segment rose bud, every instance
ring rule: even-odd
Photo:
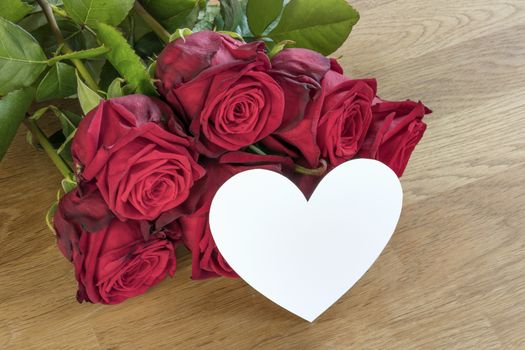
[[[281,125],[284,108],[284,98],[282,89],[269,74],[270,62],[264,51],[264,42],[255,42],[245,44],[226,35],[208,31],[202,31],[174,41],[167,45],[158,57],[156,74],[160,92],[180,115],[184,117],[190,131],[196,137],[196,149],[208,157],[217,157],[228,151],[237,151],[266,137]]]
[[[359,153],[359,157],[375,159],[387,164],[400,178],[406,167],[413,150],[421,139],[426,129],[426,125],[422,120],[425,114],[432,112],[420,102],[406,101],[395,102],[383,101],[377,98],[376,99],[372,108],[373,116],[373,121],[362,147]]]
[[[232,176],[243,171],[257,168],[281,172],[283,168],[292,165],[290,159],[277,156],[264,156],[241,152],[232,152],[224,155],[218,159],[203,159],[203,163],[207,170],[207,174],[195,187],[189,200],[194,202],[196,209],[192,214],[181,217],[169,226],[170,230],[181,232],[186,246],[192,253],[192,279],[198,279],[220,276],[231,277],[237,276],[219,252],[211,234],[208,222],[208,215],[212,200],[217,190]]]
[[[79,177],[82,182],[94,182],[111,211],[122,221],[127,219],[144,220],[153,220],[162,213],[174,208],[185,201],[195,181],[202,177],[205,171],[195,160],[196,156],[190,150],[190,141],[182,132],[170,108],[159,100],[141,95],[130,95],[102,102],[81,121],[72,144],[72,154],[76,164],[80,170]]]
[[[136,221],[131,221],[122,222],[116,219],[111,220],[108,225],[92,233],[85,231],[80,223],[70,219],[64,213],[74,213],[78,210],[75,197],[80,196],[86,209],[92,205],[98,207],[99,203],[91,197],[82,197],[75,189],[63,197],[54,218],[54,224],[58,245],[63,254],[73,263],[78,284],[77,298],[79,302],[86,301],[94,303],[113,304],[119,303],[128,298],[144,293],[152,286],[164,279],[168,275],[173,276],[175,271],[176,263],[173,243],[166,239],[162,233],[151,235],[148,240],[143,239],[145,235],[142,228],[148,226]],[[78,217],[85,215],[84,211],[81,207],[81,213]]]

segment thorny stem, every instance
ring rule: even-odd
[[[53,13],[52,9],[46,0],[36,0],[42,9],[47,20],[56,39],[58,43],[61,47],[61,51],[65,54],[69,54],[74,52],[65,41],[63,36],[59,28]],[[71,59],[71,61],[75,66],[79,73],[84,79],[86,83],[92,90],[97,91],[99,90],[97,83],[81,60],[77,59]]]

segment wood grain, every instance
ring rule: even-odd
[[[405,196],[403,213],[394,237],[377,262],[355,287],[313,324],[306,323],[269,302],[240,280],[218,279],[194,282],[190,280],[190,260],[188,254],[180,254],[175,278],[165,281],[145,295],[112,307],[76,303],[74,296],[76,285],[72,268],[55,247],[54,238],[43,222],[46,209],[54,199],[60,177],[44,154],[33,150],[24,140],[22,129],[0,167],[0,349],[154,349],[158,348],[255,349],[525,349],[525,2],[518,0],[471,0],[356,0],[352,3],[361,13],[361,20],[348,41],[338,53],[348,72],[354,77],[378,76],[381,96],[391,99],[421,99],[435,110],[428,118],[428,131],[416,151],[402,180]],[[331,242],[320,242],[320,249],[330,249]]]

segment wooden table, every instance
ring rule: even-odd
[[[339,53],[348,73],[355,77],[378,76],[380,96],[391,99],[421,99],[435,110],[428,118],[428,131],[416,151],[402,180],[405,196],[402,217],[393,238],[379,259],[357,285],[312,325],[274,305],[240,280],[218,279],[194,282],[190,280],[190,260],[188,255],[179,258],[176,276],[141,296],[117,306],[78,304],[75,299],[76,284],[72,268],[55,247],[55,240],[43,221],[45,212],[55,196],[60,177],[44,154],[35,151],[24,140],[25,130],[21,130],[0,168],[0,349],[145,349],[149,348],[188,349],[199,347],[213,349],[452,349],[525,349],[525,2],[521,0],[423,0],[355,0],[353,5],[361,11],[361,21]],[[332,242],[320,242],[319,249],[330,249]]]

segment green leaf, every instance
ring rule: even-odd
[[[247,4],[246,12],[248,21],[248,24],[251,31],[255,36],[261,36],[264,32],[267,27],[279,16],[282,10],[283,6],[283,0],[249,0]]]
[[[50,107],[61,123],[63,135],[67,138],[74,133],[80,122],[82,117],[72,112],[65,110],[63,111],[58,108],[54,106],[50,106]]]
[[[49,110],[50,106],[48,106],[40,108],[31,114],[28,118],[28,119],[32,120],[37,121]]]
[[[156,60],[151,62],[147,69],[149,75],[151,79],[154,79],[156,72],[157,65],[157,61]]]
[[[359,19],[359,13],[355,10],[344,0],[292,0],[284,9],[279,24],[267,35],[276,42],[287,40],[292,40],[297,43],[293,46],[311,49],[319,52],[325,55],[329,55],[339,48],[344,42]]]
[[[156,91],[150,78],[145,66],[135,52],[130,46],[126,40],[118,30],[110,26],[100,22],[96,27],[98,39],[111,50],[107,55],[108,59],[115,68],[126,80],[129,83],[136,87],[137,92],[151,95],[155,95]]]
[[[48,0],[48,2],[50,6],[52,9],[53,14],[60,17],[65,18],[69,17],[69,16],[65,10],[61,7],[63,4],[61,0],[52,0],[50,1]]]
[[[196,23],[200,7],[200,2],[197,0],[145,0],[140,2],[148,12],[155,18],[160,21],[163,26],[171,33],[180,28],[191,27]]]
[[[107,92],[107,97],[110,98],[119,97],[124,96],[122,85],[125,81],[124,79],[120,78],[115,78],[111,84],[109,86]]]
[[[111,83],[115,78],[120,77],[119,73],[116,70],[109,61],[106,60],[105,63],[101,69],[99,84],[100,89],[103,91],[107,91],[108,88]]]
[[[0,3],[0,16],[12,22],[16,22],[18,21],[27,15],[32,12],[32,7],[26,3],[20,0],[2,0]]]
[[[68,135],[65,140],[60,146],[57,150],[57,154],[65,160],[71,163],[73,162],[72,156],[71,153],[71,145],[77,129],[74,129],[73,132]],[[64,186],[64,191],[68,192],[66,189]],[[75,185],[76,187],[76,182]]]
[[[180,28],[182,29],[177,29],[174,33],[170,35],[169,40],[170,42],[178,39],[181,38],[185,39],[185,37],[190,35],[193,33],[191,29],[187,28]]]
[[[54,229],[53,220],[54,215],[58,207],[58,200],[57,202],[53,202],[53,203],[46,213],[45,220],[46,224],[51,231],[56,233]]]
[[[121,23],[127,15],[133,6],[135,0],[63,0],[64,7],[68,15],[72,17],[77,23],[82,24],[93,25],[100,21],[111,25],[117,25]]]
[[[19,22],[19,25],[30,31],[32,36],[38,41],[46,55],[51,56],[55,54],[60,49],[58,44],[45,17],[42,13],[38,14],[34,14],[25,18]],[[79,50],[87,48],[82,45],[84,41],[87,37],[86,30],[83,31],[79,25],[71,20],[67,19],[57,18],[57,24],[59,27],[61,32],[69,45],[74,50]],[[91,38],[91,42],[95,41],[92,34],[88,34]],[[32,18],[37,15],[42,15],[35,18]],[[96,45],[91,45],[88,47],[92,47]],[[44,21],[43,24],[39,21]]]
[[[47,64],[47,58],[36,40],[22,28],[0,17],[0,95],[4,95],[11,91],[32,85],[45,69]]]
[[[35,30],[48,24],[47,20],[43,12],[38,12],[40,13],[34,13],[24,18],[18,22],[17,23],[17,24],[28,32],[32,32]]]
[[[98,47],[84,50],[76,51],[62,55],[56,56],[49,59],[47,63],[52,63],[64,60],[79,59],[83,59],[96,57],[104,54],[109,52],[110,49],[103,45]]]
[[[193,32],[205,30],[211,30],[215,27],[217,18],[222,21],[221,15],[220,17],[221,8],[218,4],[214,4],[209,2],[203,10],[199,13],[197,21],[193,27]],[[221,25],[222,30],[223,25]]]
[[[135,42],[139,40],[145,35],[151,32],[152,32],[152,30],[146,22],[135,12],[131,12],[130,16],[129,16],[132,21],[133,25],[133,38]]]
[[[0,101],[0,160],[2,159],[16,133],[19,126],[23,120],[27,111],[29,108],[33,99],[34,93],[34,88],[26,88],[28,89],[19,90],[11,92],[5,96]]]
[[[230,31],[219,31],[217,32],[229,36],[235,39],[240,41],[244,41],[244,39],[239,33]]]
[[[70,96],[76,93],[76,86],[75,69],[71,66],[65,63],[57,62],[47,73],[38,86],[36,92],[36,100],[40,102],[43,101],[56,98],[62,98]]]
[[[52,106],[50,106],[52,105],[40,108],[31,114],[27,119],[36,121],[40,119]],[[30,130],[28,130],[26,136],[26,141],[32,146],[36,149],[41,149],[41,146],[38,141]]]
[[[62,187],[65,193],[67,193],[77,187],[77,185],[76,180],[71,176],[67,176],[69,177],[65,177],[61,182]]]
[[[241,4],[239,0],[220,0],[221,11],[221,15],[224,22],[223,30],[228,31],[234,31],[239,25],[241,21],[242,17],[242,9]]]
[[[102,80],[101,73],[102,75],[102,70],[107,60],[105,59],[100,59],[96,58],[98,59],[85,60],[83,61],[86,67],[91,75],[95,80],[96,81],[100,81]]]
[[[64,158],[70,161],[72,161],[70,154],[70,144],[82,117],[72,112],[66,110],[62,110],[52,104],[39,109],[32,114],[28,119],[33,121],[37,121],[49,111],[52,111],[59,120],[63,130],[60,130],[48,137],[49,140],[54,147],[60,147],[57,151]],[[25,138],[32,147],[40,147],[40,144],[34,138],[31,132],[29,130]]]
[[[31,131],[28,130],[26,133],[26,138],[25,136],[27,143],[33,147],[33,148],[38,149],[39,144],[38,143],[31,132]]]
[[[242,13],[241,20],[239,25],[236,29],[236,32],[240,34],[243,38],[250,38],[254,36],[249,27],[248,23],[248,19],[246,14],[247,12],[247,6],[248,0],[241,0]],[[267,31],[269,31],[268,28]]]
[[[180,28],[193,27],[197,21],[199,12],[199,7],[197,6],[187,10],[179,14],[161,22],[169,31],[173,31]]]
[[[100,95],[99,95],[88,87],[81,79],[76,71],[77,83],[77,91],[79,102],[84,113],[86,114],[93,109],[98,106],[98,105],[102,99]]]
[[[146,60],[151,57],[155,57],[165,48],[165,43],[159,38],[157,34],[150,32],[144,36],[133,45],[134,50],[141,58]]]
[[[295,42],[290,40],[286,40],[275,44],[268,53],[268,55],[271,59],[272,58],[277,54],[283,50],[287,45],[291,45],[295,44]]]

